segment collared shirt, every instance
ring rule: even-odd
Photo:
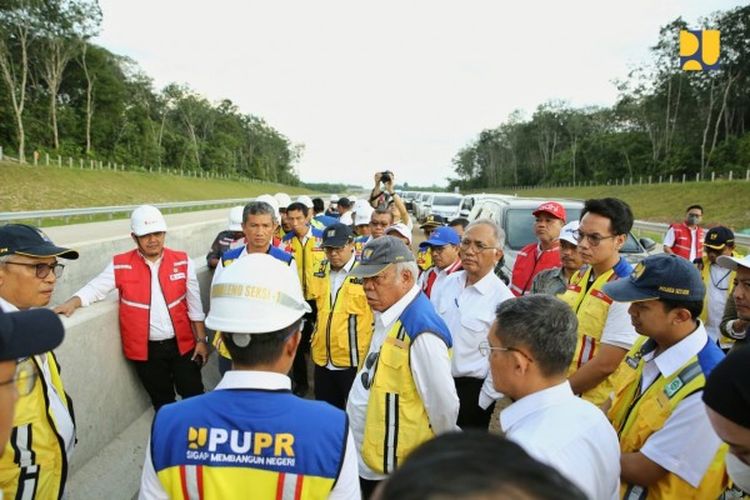
[[[494,389],[489,368],[489,360],[479,352],[479,344],[487,340],[487,335],[495,319],[495,312],[498,305],[506,300],[515,298],[509,288],[491,271],[472,285],[467,286],[467,271],[460,271],[450,275],[444,284],[437,310],[450,329],[453,340],[452,373],[453,377],[471,377],[485,380],[480,395],[480,406],[487,408],[493,400],[498,399],[503,396]]]
[[[722,442],[711,427],[702,399],[702,389],[684,398],[667,419],[662,428],[649,436],[640,451],[649,459],[688,482],[697,488]],[[643,356],[645,363],[642,376],[641,393],[651,385],[659,376],[668,377],[672,375],[683,366],[705,346],[708,341],[708,336],[703,325],[699,324],[695,331],[676,344],[657,355],[655,350]]]
[[[417,336],[410,350],[411,373],[417,390],[425,407],[433,432],[437,435],[447,432],[459,430],[456,424],[459,408],[459,402],[450,370],[450,358],[446,344],[435,334],[426,332]],[[376,364],[369,369],[363,364],[355,379],[348,397],[347,408],[351,428],[358,451],[359,475],[368,480],[381,480],[387,477],[371,470],[362,459],[361,452],[364,435],[367,408],[370,392],[362,383],[362,371],[371,372]],[[368,353],[379,352],[390,329],[406,308],[421,291],[416,284],[403,297],[384,312],[374,311],[375,322],[373,335]]]
[[[565,274],[564,268],[561,267],[557,268],[553,268],[540,271],[534,278],[532,284],[530,292],[532,294],[543,294],[556,295],[562,293],[566,290],[569,281]]]
[[[429,290],[429,297],[433,305],[437,307],[441,290],[448,276],[462,269],[462,263],[459,257],[453,263],[442,269],[435,266],[432,267],[425,272],[421,274],[418,280],[418,284],[422,290],[426,290],[426,287],[430,279],[434,279],[431,287]]]
[[[41,368],[41,376],[46,386],[46,391],[49,398],[49,406],[54,416],[57,431],[64,441],[67,458],[70,460],[75,444],[75,428],[72,417],[67,407],[58,393],[56,388],[52,383],[52,378],[46,355],[34,355],[36,361]],[[4,312],[15,312],[20,309],[0,297],[0,309]]]
[[[714,342],[718,343],[723,347],[731,347],[732,343],[722,342],[724,339],[719,328],[724,313],[724,309],[728,298],[728,290],[732,285],[730,278],[732,271],[721,267],[716,264],[707,263],[709,267],[708,278],[705,283],[706,291],[706,303],[707,311],[706,321],[704,326],[709,336]]]
[[[225,374],[214,390],[246,389],[281,390],[291,390],[291,380],[285,375],[279,373],[259,371],[229,370]],[[341,470],[337,479],[335,485],[328,498],[337,500],[360,499],[360,490],[357,472],[356,452],[351,433],[349,431]],[[146,456],[142,473],[139,500],[165,500],[169,498],[154,469],[150,451],[150,438],[146,449]]]
[[[620,448],[617,435],[602,411],[591,403],[575,396],[567,380],[559,384],[526,396],[516,401],[500,413],[500,424],[507,438],[517,443],[535,458],[555,468],[584,491],[590,499],[619,499],[620,477]]]
[[[335,305],[336,297],[348,274],[355,262],[355,256],[353,252],[350,260],[338,271],[331,269],[329,274],[330,284],[330,303]],[[327,369],[335,371],[348,370],[348,368],[335,367],[329,360],[326,367]]]
[[[341,223],[347,225],[353,225],[352,212],[353,211],[349,210],[339,216],[339,223]]]
[[[162,260],[161,257],[154,262],[144,258],[144,262],[148,265],[151,271],[151,304],[149,318],[150,323],[149,334],[149,340],[154,341],[169,339],[175,336],[174,329],[166,302],[159,281],[159,268]],[[104,299],[116,286],[114,268],[114,263],[110,262],[102,272],[74,294],[80,298],[82,306],[86,306]],[[205,320],[205,316],[202,305],[199,286],[194,265],[191,258],[187,258],[187,288],[186,295],[189,319],[196,322]]]

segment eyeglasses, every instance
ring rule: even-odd
[[[374,379],[375,373],[376,370],[373,370],[371,375],[369,371],[363,371],[361,377],[361,381],[365,389],[369,390]],[[368,370],[373,369],[373,367],[377,368],[376,364],[380,353],[379,351],[377,352],[373,352],[369,354],[365,361],[365,368]]]
[[[460,248],[465,251],[471,248],[477,252],[481,252],[493,249],[497,249],[497,246],[491,246],[481,242],[468,240],[463,238],[460,243]]]
[[[37,278],[42,279],[46,278],[52,270],[56,278],[60,278],[62,276],[65,265],[58,263],[51,264],[41,263],[37,264],[8,261],[4,264],[10,264],[36,268],[35,269],[35,273]]]
[[[36,382],[37,376],[37,372],[32,362],[28,359],[18,363],[14,377],[11,379],[0,383],[0,386],[15,384],[16,389],[19,396],[28,396],[32,391]]]
[[[573,236],[579,243],[586,239],[587,239],[592,247],[598,247],[603,240],[608,239],[614,238],[618,235],[602,236],[595,233],[584,233],[579,230],[575,230],[577,231],[573,231]]]
[[[487,341],[480,343],[478,347],[479,353],[488,358],[492,351],[509,352],[517,352],[523,356],[532,363],[533,359],[528,355],[519,349],[511,347],[499,347],[491,346]]]

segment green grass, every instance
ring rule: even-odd
[[[305,193],[305,189],[271,183],[260,183],[245,181],[191,178],[165,174],[82,169],[62,167],[20,165],[8,162],[0,162],[0,211],[20,211],[169,202],[251,197],[266,193],[286,192],[291,195]]]
[[[509,189],[500,189],[495,192],[523,196],[582,199],[608,197],[618,197],[630,204],[636,219],[656,222],[669,223],[683,220],[686,208],[692,204],[701,204],[704,208],[704,225],[709,226],[720,224],[730,227],[736,231],[750,227],[750,182],[740,181],[717,181],[710,182],[639,185],[550,188],[538,188],[513,191]]]

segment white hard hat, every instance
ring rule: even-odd
[[[270,255],[258,253],[251,253],[237,260],[222,273],[211,286],[210,311],[205,322],[208,327],[214,330],[237,334],[258,334],[275,332],[289,326],[312,310],[304,298],[296,271],[291,267]],[[238,345],[246,345],[250,340],[249,335],[243,335],[244,339],[233,338]]]
[[[244,206],[234,206],[230,211],[229,218],[228,231],[242,231],[243,216]]]
[[[579,228],[579,224],[580,224],[578,220],[573,220],[562,227],[560,232],[559,239],[567,242],[577,246],[579,241],[574,237],[576,233]]]
[[[369,224],[371,219],[371,216],[374,210],[369,204],[365,203],[365,204],[356,207],[353,218],[355,226]]]
[[[330,203],[332,204],[337,203],[339,198],[338,195],[333,194],[333,195],[330,196]]]
[[[308,209],[313,207],[313,203],[311,198],[306,195],[302,195],[297,198],[296,202],[301,203],[307,207]]]
[[[385,230],[385,234],[388,235],[392,232],[397,232],[406,239],[411,245],[412,239],[411,232],[405,224],[401,223],[397,223],[390,226]]]
[[[274,194],[274,197],[277,201],[279,210],[287,208],[292,202],[290,197],[288,194],[281,192]]]
[[[274,210],[275,218],[275,222],[279,222],[280,218],[279,213],[279,205],[277,200],[275,197],[268,194],[264,194],[259,196],[254,200],[257,202],[264,202],[270,205]]]
[[[167,227],[166,222],[162,214],[159,209],[151,205],[142,205],[135,209],[131,215],[131,232],[137,236],[142,236],[153,233],[160,232],[167,232]]]

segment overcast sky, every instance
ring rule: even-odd
[[[305,144],[305,153],[297,168],[302,180],[370,185],[373,172],[394,169],[398,181],[421,185],[442,184],[452,173],[451,159],[458,150],[475,138],[482,129],[497,126],[516,108],[531,113],[541,103],[562,98],[577,106],[613,104],[617,94],[612,81],[648,59],[648,47],[656,43],[659,27],[680,16],[697,29],[699,17],[744,3],[726,0],[535,1],[531,0],[439,1],[382,0],[377,2],[302,0],[99,0],[105,17],[98,43],[114,52],[133,57],[160,88],[171,82],[185,83],[214,102],[228,97],[244,112],[260,116],[296,143]]]

